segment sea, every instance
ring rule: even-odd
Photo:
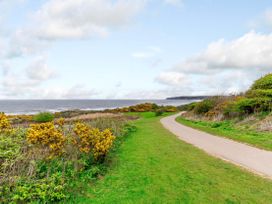
[[[170,105],[177,106],[190,103],[196,100],[148,100],[143,100],[0,100],[0,112],[4,112],[4,113],[13,115],[20,114],[33,114],[46,111],[51,112],[57,112],[69,110],[98,110],[111,109],[125,107],[134,105],[148,102],[149,103],[155,103],[158,105]]]

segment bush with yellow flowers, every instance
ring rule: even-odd
[[[55,156],[57,156],[63,153],[63,150],[65,142],[65,138],[61,131],[56,128],[53,123],[54,122],[46,122],[48,123],[34,124],[30,125],[30,127],[27,132],[27,140],[29,144],[31,144],[41,146],[45,148],[45,149],[49,149],[50,157]]]
[[[60,118],[55,121],[55,126],[56,124],[59,128],[63,128],[63,127],[65,123],[65,119],[64,118]]]
[[[74,142],[79,148],[80,152],[87,153],[92,152],[95,159],[96,160],[98,160],[105,157],[108,152],[112,146],[113,142],[116,138],[112,133],[110,129],[106,129],[103,131],[101,131],[97,128],[93,128],[83,123],[79,122],[75,124],[74,128],[74,132],[76,136]]]
[[[7,117],[4,113],[0,113],[0,132],[6,132],[6,131],[11,129],[11,126],[9,121]]]
[[[105,129],[104,131],[100,131],[99,134],[96,134],[97,137],[96,138],[94,148],[94,157],[95,159],[104,158],[112,146],[114,139],[115,141],[115,137],[112,133],[110,129]],[[96,131],[98,130],[97,128]]]

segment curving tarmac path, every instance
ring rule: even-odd
[[[248,170],[268,178],[272,179],[272,152],[260,149],[241,143],[228,139],[216,136],[197,130],[191,128],[183,125],[179,123],[175,120],[181,113],[175,115],[169,116],[161,119],[161,123],[162,123],[164,127],[174,134],[180,139],[197,147],[203,150],[207,153],[218,158],[225,160],[245,168]]]

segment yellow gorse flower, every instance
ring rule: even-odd
[[[11,125],[6,115],[4,114],[6,113],[0,113],[0,132],[5,132],[11,129]]]
[[[79,122],[75,124],[74,128],[74,132],[77,137],[75,138],[74,143],[78,146],[80,151],[86,153],[90,153],[88,152],[92,151],[95,159],[98,159],[106,155],[111,147],[116,137],[115,137],[109,129],[103,130],[105,131],[101,131],[97,128],[94,128],[90,127],[83,123]]]
[[[53,122],[46,122],[48,123],[34,124],[30,125],[30,127],[27,132],[27,140],[29,144],[38,145],[40,145],[46,148],[49,148],[50,154],[50,156],[55,156],[59,155],[64,152],[63,151],[64,146],[65,142],[65,138],[63,134],[54,126]]]
[[[65,119],[63,118],[58,118],[60,119],[56,120],[55,124],[59,127],[63,127],[65,123]]]

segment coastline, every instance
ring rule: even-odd
[[[93,99],[89,100],[83,99],[85,100],[0,100],[0,112],[4,112],[8,115],[32,115],[36,114],[40,112],[49,112],[53,113],[71,111],[95,111],[93,112],[99,111],[112,110],[118,108],[123,108],[144,103],[154,103],[158,105],[171,106],[178,106],[190,103],[196,100],[170,100],[162,99],[164,100],[154,99],[146,100],[146,99],[116,100],[97,100]]]

